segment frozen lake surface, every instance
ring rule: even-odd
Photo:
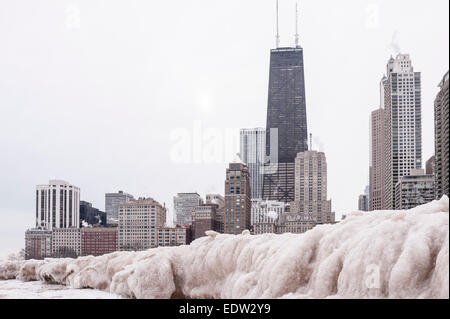
[[[92,289],[76,289],[65,286],[54,284],[50,284],[38,281],[23,282],[19,280],[6,280],[4,281],[0,281],[0,299],[115,299],[120,298],[119,296],[103,291]]]

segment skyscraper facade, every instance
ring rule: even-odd
[[[175,213],[176,223],[184,225],[192,225],[192,214],[195,208],[204,202],[198,193],[179,193],[173,198],[174,204],[174,209]]]
[[[133,199],[133,196],[122,191],[118,191],[117,193],[106,193],[105,196],[105,209],[107,221],[108,224],[117,224],[118,222],[118,210],[119,204],[126,202]]]
[[[242,161],[247,165],[250,175],[250,180],[251,198],[260,199],[263,197],[263,167],[265,158],[266,144],[266,132],[264,128],[254,128],[250,129],[240,129],[240,153]]]
[[[131,200],[119,204],[119,250],[137,251],[157,247],[158,243],[158,228],[164,226],[166,221],[166,208],[158,202],[151,198],[141,198],[137,200]]]
[[[439,85],[440,90],[435,99],[434,105],[435,109],[435,176],[436,180],[435,189],[435,196],[438,200],[445,194],[449,197],[449,117],[449,73],[447,72]]]
[[[251,206],[250,183],[248,168],[244,163],[239,162],[239,157],[234,163],[230,163],[226,171],[225,192],[225,202],[224,225],[224,233],[231,234],[239,234],[246,229],[250,230],[251,222]]]
[[[370,160],[369,175],[370,183],[369,206],[369,210],[381,210],[384,206],[384,186],[383,182],[384,178],[384,108],[379,108],[371,113],[370,126]]]
[[[327,200],[327,166],[325,154],[322,152],[310,151],[298,153],[295,163],[295,199],[291,204],[291,213],[298,214],[304,217],[305,220],[313,220],[320,224],[334,222],[334,214],[331,210],[331,200]]]
[[[303,48],[297,46],[293,48],[279,48],[271,50],[270,60],[269,81],[266,133],[266,153],[269,159],[268,169],[264,170],[263,195],[265,199],[289,202],[294,200],[294,164],[297,153],[307,150],[307,126],[304,72],[303,55]]]
[[[384,151],[385,155],[384,166],[384,196],[385,200],[384,209],[396,209],[395,188],[397,183],[401,177],[409,175],[412,169],[420,169],[422,165],[422,146],[421,123],[421,76],[420,72],[415,72],[408,54],[398,54],[395,59],[391,57],[387,65],[387,73],[384,94],[384,100],[385,110],[384,114],[385,132],[384,136],[385,144]]]
[[[423,169],[418,169],[416,170],[412,169],[410,175],[401,177],[396,185],[396,209],[399,210],[410,209],[420,205],[422,205],[432,201],[434,198],[434,175],[425,175]]]
[[[79,213],[80,203],[80,190],[77,186],[72,185],[65,181],[59,180],[50,180],[48,184],[36,186],[36,227],[41,227],[45,229],[51,230],[54,228],[60,228],[79,227],[80,211]]]

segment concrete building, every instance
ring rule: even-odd
[[[192,215],[193,225],[193,240],[197,239],[201,237],[205,236],[205,232],[209,230],[216,230],[216,224],[217,226],[216,217],[216,212],[218,208],[218,204],[202,204],[196,207],[195,207],[194,211]]]
[[[87,227],[81,228],[81,255],[84,256],[90,255],[94,256],[98,256],[114,252],[119,250],[118,241],[118,227],[98,227]]]
[[[118,210],[119,204],[127,202],[135,198],[131,195],[124,192],[120,190],[116,193],[106,193],[105,196],[105,210],[107,217],[107,222],[108,224],[117,225],[118,221]]]
[[[404,176],[400,178],[396,185],[396,209],[402,209],[404,210],[413,208],[417,206],[431,202],[434,198],[434,177],[431,175],[425,175],[423,169],[419,169],[417,170],[412,170],[410,175]]]
[[[391,57],[387,65],[387,69],[386,82],[384,86],[384,103],[385,107],[384,116],[384,125],[385,131],[384,135],[385,145],[384,150],[385,154],[384,169],[384,186],[385,209],[396,209],[395,189],[397,183],[401,177],[409,175],[410,171],[414,169],[420,169],[422,165],[421,102],[421,76],[420,72],[415,72],[408,54],[398,54],[395,59]]]
[[[249,172],[247,167],[240,159],[238,155],[233,163],[230,163],[228,168],[226,169],[225,192],[225,202],[224,225],[224,233],[233,234],[241,234],[245,229],[250,230],[251,224],[251,204],[250,183]]]
[[[369,196],[366,194],[360,194],[358,200],[358,210],[361,211],[369,211]]]
[[[287,208],[290,205],[283,202],[265,200],[257,199],[251,199],[251,225],[271,223],[277,222],[281,214],[285,213]]]
[[[165,226],[167,208],[151,198],[140,198],[136,200],[132,199],[126,202],[119,204],[119,250],[135,251],[158,247],[157,228]]]
[[[381,107],[371,113],[370,126],[370,156],[369,173],[370,193],[368,197],[369,199],[369,210],[381,210],[384,206],[384,161],[385,157],[384,150],[384,109]],[[384,78],[380,84],[381,88],[386,78]]]
[[[52,231],[40,228],[34,228],[26,231],[25,236],[25,260],[32,259],[43,259],[52,256],[52,247],[51,243],[52,235]]]
[[[192,213],[195,208],[203,203],[202,199],[198,193],[178,193],[173,199],[176,223],[186,225],[192,225]]]
[[[45,229],[51,230],[54,228],[60,228],[79,227],[80,213],[79,214],[80,202],[80,190],[77,186],[72,185],[65,181],[59,180],[50,180],[47,185],[36,185],[36,227],[41,227]]]
[[[106,213],[92,206],[92,204],[86,201],[80,201],[80,227],[83,227],[83,222],[88,225],[97,225],[106,226],[107,222],[107,217]]]
[[[192,240],[192,227],[188,225],[177,225],[174,227],[158,227],[158,246],[172,246],[189,245]]]
[[[266,132],[264,128],[254,128],[250,129],[240,129],[240,154],[242,161],[248,166],[250,177],[251,198],[258,199],[263,199],[263,172],[266,147]]]
[[[435,156],[433,155],[426,161],[425,170],[425,174],[430,175],[435,175]]]
[[[222,195],[218,194],[207,194],[206,197],[206,204],[215,204],[219,206],[216,210],[216,223],[215,230],[220,233],[224,233],[224,229],[223,222],[224,224],[225,203],[225,199]]]
[[[435,117],[434,115],[435,129],[435,175],[436,179],[435,192],[435,198],[440,199],[444,194],[449,196],[449,149],[449,74],[447,71],[439,85],[440,90],[435,99],[434,104],[434,109]]]
[[[318,224],[325,223],[330,223],[334,222],[334,214],[331,209],[331,200],[327,200],[327,166],[325,153],[316,151],[306,151],[297,154],[295,162],[295,199],[290,206],[290,212],[302,215],[302,219],[314,219]]]
[[[64,258],[66,257],[75,258],[81,255],[81,229],[73,227],[71,228],[54,228],[52,231],[52,256],[58,258]]]

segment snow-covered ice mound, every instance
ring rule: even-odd
[[[321,225],[303,234],[276,234],[251,235],[246,231],[240,235],[219,234],[211,231],[205,236],[186,246],[157,248],[139,252],[118,252],[96,257],[89,256],[76,259],[47,259],[43,261],[32,260],[0,263],[0,279],[16,278],[25,281],[38,280],[66,285],[76,288],[95,288],[126,297],[147,298],[321,298],[449,298],[449,200],[445,195],[442,199],[407,211],[382,211],[352,214],[340,223],[332,225]]]

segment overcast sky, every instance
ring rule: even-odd
[[[0,255],[23,248],[25,230],[34,224],[36,184],[46,184],[49,179],[63,179],[81,188],[81,198],[104,210],[104,193],[123,190],[136,196],[150,196],[168,206],[171,220],[173,196],[178,192],[223,193],[226,162],[233,159],[235,150],[226,143],[230,131],[249,127],[265,127],[270,49],[275,46],[275,0],[114,1],[8,0],[0,4]],[[390,55],[399,52],[410,54],[415,71],[422,72],[423,163],[434,153],[433,103],[441,78],[448,69],[449,49],[449,0],[412,1],[408,0],[360,0],[324,1],[304,0],[299,3],[300,43],[304,50],[308,131],[314,135],[314,148],[325,152],[328,165],[328,193],[337,216],[357,209],[358,196],[368,183],[370,112],[379,106],[379,83]],[[282,46],[293,46],[295,0],[280,0],[280,30]],[[199,156],[202,145],[220,144],[221,156],[212,158]],[[176,154],[181,142],[185,153],[181,163]]]

